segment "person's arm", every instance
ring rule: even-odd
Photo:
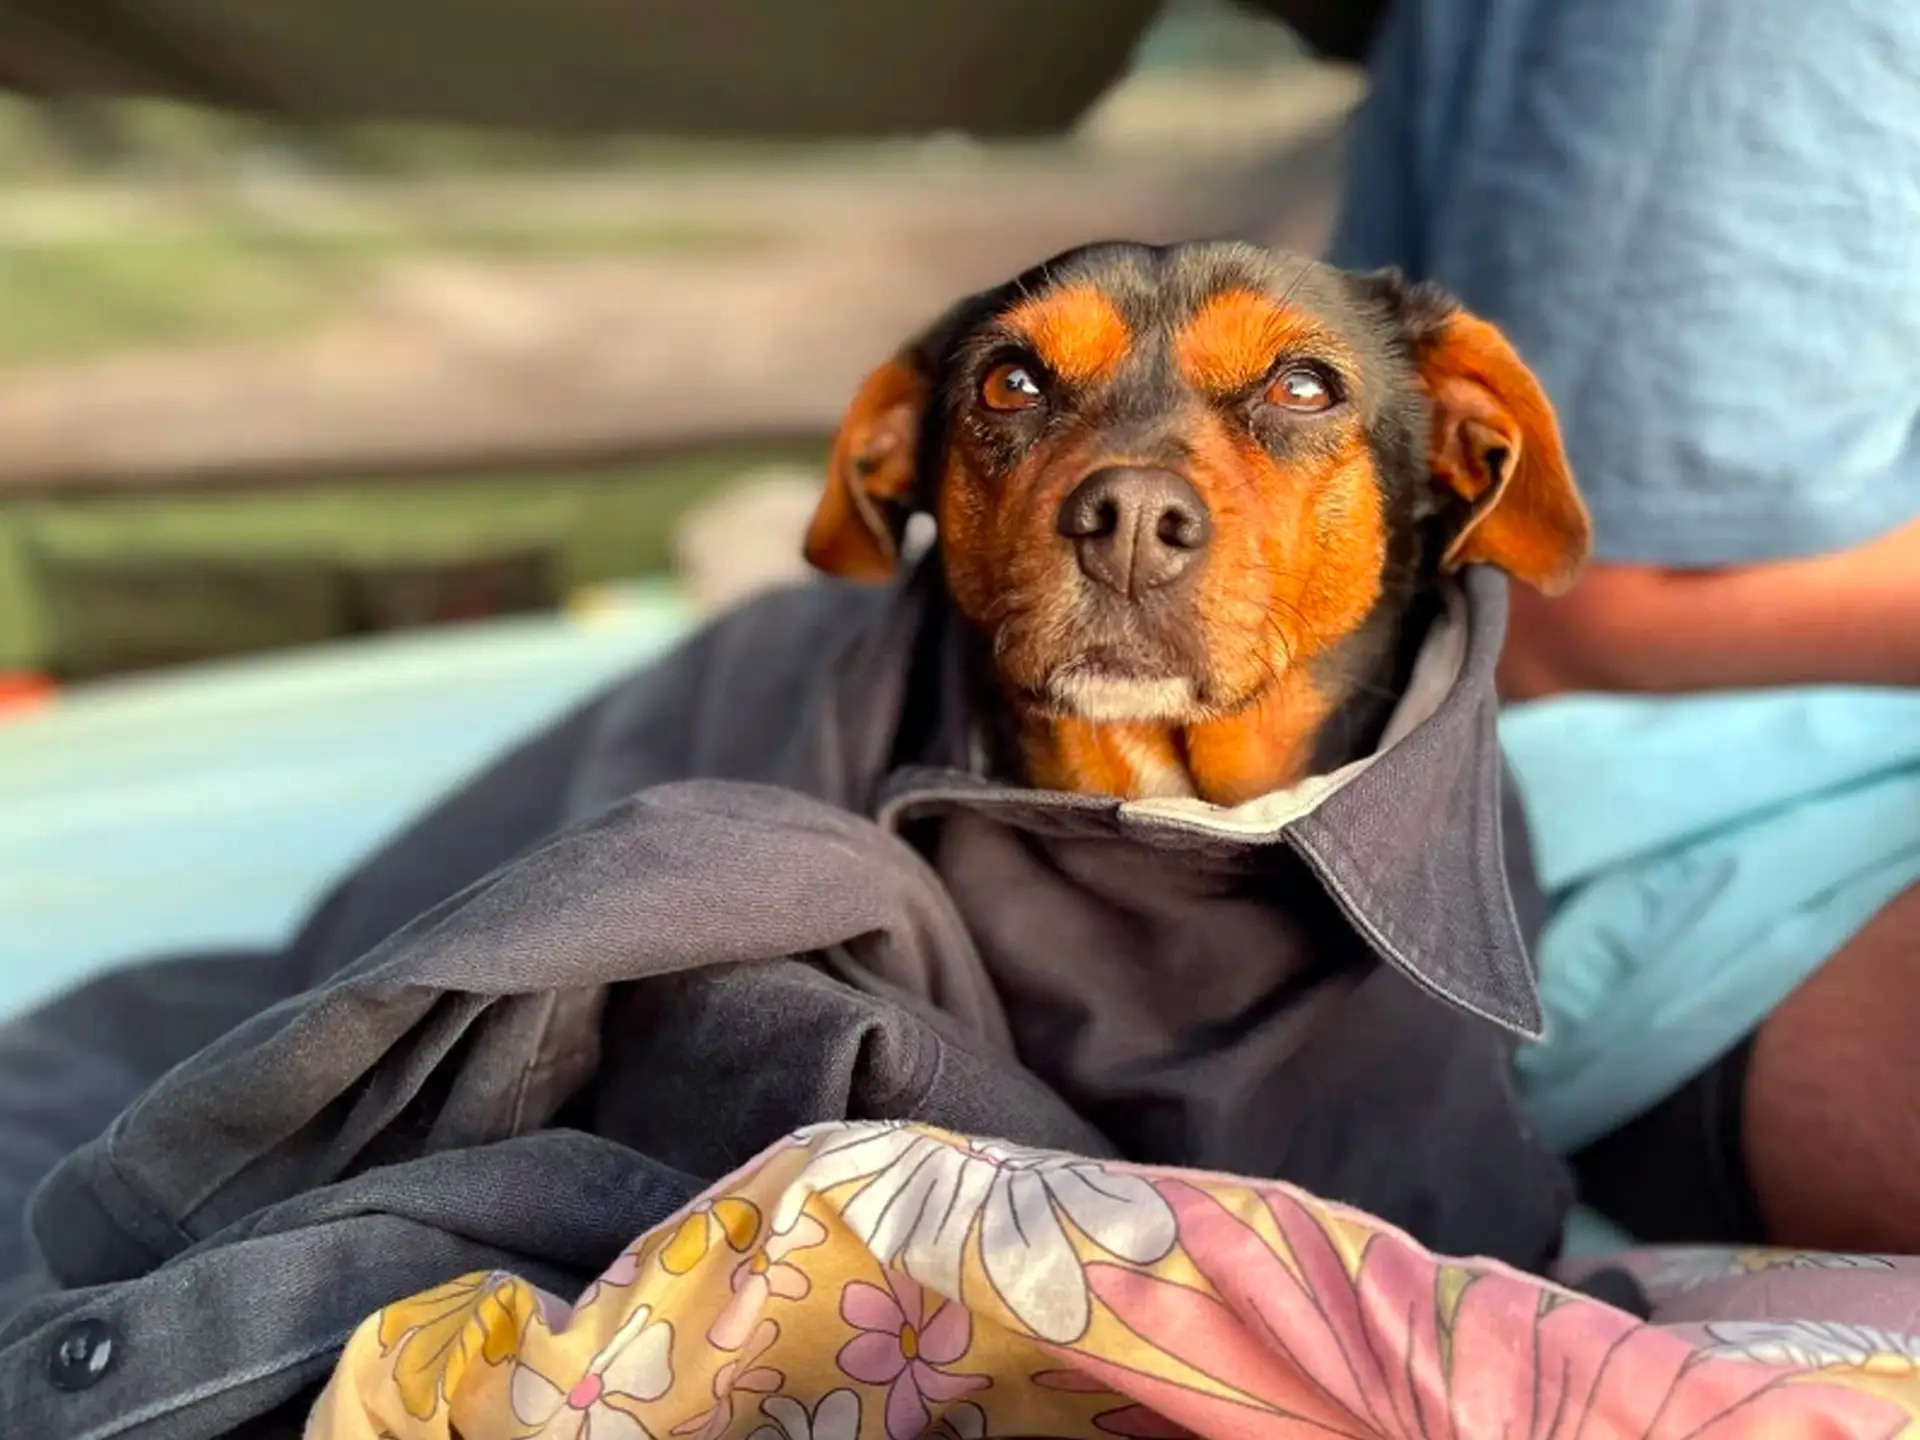
[[[1702,572],[1615,564],[1596,565],[1568,597],[1553,602],[1516,588],[1501,681],[1508,698],[1525,699],[1572,691],[1672,692],[1801,684],[1920,686],[1920,522],[1847,552]]]

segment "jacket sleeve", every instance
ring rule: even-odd
[[[20,1220],[32,1189],[66,1154],[94,1138],[159,1076],[241,1022],[346,965],[415,916],[515,857],[564,823],[570,776],[602,706],[604,697],[527,741],[446,799],[344,879],[283,951],[157,958],[103,975],[0,1027],[0,1283],[24,1273],[31,1263]]]
[[[766,780],[832,638],[852,621],[846,596],[827,586],[768,595],[689,637],[678,648],[620,681],[524,742],[440,802],[341,881],[281,952],[168,957],[107,974],[0,1028],[0,1283],[17,1274],[26,1260],[18,1219],[33,1188],[63,1156],[92,1139],[165,1072],[260,1011],[329,979],[412,921],[574,823],[640,789],[693,776]]]

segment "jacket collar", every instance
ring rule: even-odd
[[[1379,750],[1334,772],[1230,809],[1183,798],[1123,802],[1006,785],[986,774],[975,738],[950,615],[930,560],[908,577],[840,659],[829,701],[815,714],[814,754],[832,783],[828,797],[871,814],[890,830],[933,810],[959,805],[1017,822],[1047,816],[1052,822],[1102,829],[1169,848],[1289,846],[1306,862],[1373,953],[1439,998],[1525,1039],[1540,1039],[1544,1023],[1536,983],[1507,881],[1494,671],[1506,625],[1506,579],[1476,566],[1450,587]],[[924,763],[896,764],[895,750],[910,697],[939,696]]]

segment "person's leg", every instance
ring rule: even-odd
[[[1745,1089],[1744,1150],[1755,1196],[1769,1242],[1808,1248],[1920,1254],[1920,887],[1899,896],[1770,1015],[1755,1036]]]
[[[1658,1105],[1584,1148],[1572,1158],[1584,1200],[1646,1243],[1769,1245],[1824,1250],[1920,1254],[1920,965],[1920,887],[1895,898],[1761,1023],[1757,1031]]]

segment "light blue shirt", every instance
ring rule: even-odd
[[[1556,402],[1575,469],[1593,510],[1601,558],[1688,567],[1752,561],[1849,548],[1920,514],[1920,4],[1894,0],[1398,0],[1386,21],[1349,167],[1349,191],[1331,255],[1340,265],[1394,266],[1441,283],[1507,332]]]

